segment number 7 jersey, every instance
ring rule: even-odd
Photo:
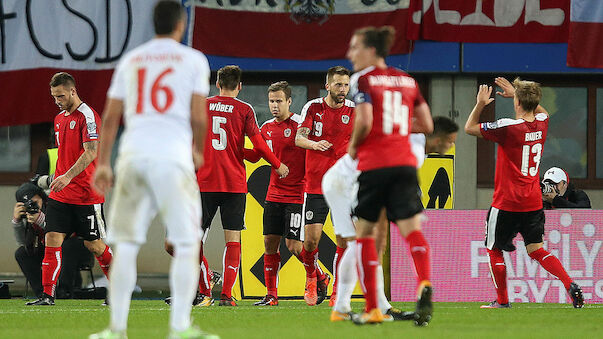
[[[480,131],[483,137],[498,144],[495,175],[495,187],[492,206],[501,210],[513,212],[523,212],[539,210],[543,208],[539,177],[539,169],[543,148],[547,134],[549,120],[547,114],[541,113],[535,115],[535,120],[530,122],[522,119],[512,119],[506,118],[480,124]]]
[[[209,91],[209,65],[205,56],[200,52],[185,46],[172,39],[156,38],[128,52],[119,62],[114,73],[107,97],[120,100],[124,103],[124,115],[125,129],[120,142],[120,157],[152,158],[178,162],[193,169],[192,154],[191,101],[193,94],[207,96]]]
[[[371,66],[352,75],[350,82],[351,94],[357,106],[367,103],[372,105],[373,124],[370,132],[358,147],[357,155],[358,159],[358,170],[365,171],[391,167],[406,166],[416,167],[417,160],[412,151],[409,139],[411,128],[412,113],[415,106],[425,102],[415,80],[408,74],[398,69],[391,67],[382,69]]]

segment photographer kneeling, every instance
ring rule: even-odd
[[[583,191],[575,188],[574,185],[569,183],[569,177],[563,169],[556,167],[552,167],[546,171],[542,182],[543,202],[545,209],[562,208],[591,208],[590,200],[587,194]]]
[[[45,212],[47,196],[43,189],[28,181],[19,187],[15,194],[17,202],[14,207],[12,223],[16,240],[19,246],[15,253],[15,258],[36,296],[40,296],[43,291],[41,273],[41,267],[44,256]],[[56,293],[64,297],[72,297],[74,287],[80,288],[82,280],[78,268],[81,263],[91,260],[90,255],[83,245],[82,239],[72,238],[63,243],[64,257],[63,268],[60,273],[60,283]]]

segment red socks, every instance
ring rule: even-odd
[[[332,293],[335,294],[337,293],[337,289],[338,269],[339,263],[344,252],[345,252],[346,248],[338,247],[337,247],[333,262],[333,278],[334,276],[333,288]]]
[[[359,280],[365,296],[366,304],[365,313],[377,307],[376,284],[376,270],[379,263],[376,250],[375,239],[369,238],[359,238],[357,241],[358,250],[357,251],[357,257]]]
[[[278,280],[278,272],[280,268],[280,259],[281,261],[280,253],[273,254],[264,254],[264,272],[265,282],[267,290],[267,295],[271,295],[278,298],[277,290]]]
[[[508,297],[507,285],[506,268],[505,264],[502,250],[498,249],[494,249],[492,250],[487,250],[490,261],[489,263],[492,277],[495,287],[497,294],[497,300],[499,304],[506,304],[509,302]]]
[[[425,281],[430,281],[431,269],[430,248],[421,231],[412,231],[406,238],[415,267],[418,277],[418,282]]]
[[[62,247],[48,247],[48,245],[45,249],[45,255],[42,264],[42,282],[44,293],[45,293],[51,296],[55,296],[55,291],[57,280],[61,271]]]
[[[562,281],[566,290],[569,290],[572,280],[566,272],[558,258],[553,255],[549,252],[544,249],[545,248],[541,248],[529,254],[531,258],[539,262],[542,267],[550,273],[555,276]]]
[[[211,297],[212,295],[210,288],[210,271],[208,263],[206,258],[203,253],[203,243],[200,247],[199,258],[200,266],[199,289],[199,293],[205,296]]]
[[[239,268],[241,251],[241,246],[239,242],[227,242],[225,250],[223,264],[224,269],[223,276],[223,285],[222,294],[229,298],[232,296],[232,288],[236,280]]]
[[[110,247],[106,246],[104,251],[100,256],[96,256],[96,258],[98,262],[100,267],[107,278],[109,278],[109,270],[112,259],[112,251]]]
[[[301,250],[300,256],[301,256],[303,260],[303,264],[306,270],[306,274],[307,278],[315,277],[316,275],[316,264],[315,266],[316,257],[318,253],[318,248],[311,252],[306,251],[305,247]]]

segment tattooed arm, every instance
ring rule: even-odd
[[[97,156],[98,141],[83,142],[84,151],[81,155],[71,168],[64,174],[54,179],[50,186],[51,190],[58,192],[67,186],[73,178],[74,178],[87,168],[94,160]]]
[[[310,128],[306,127],[300,127],[297,132],[296,136],[295,141],[296,146],[306,149],[324,151],[328,150],[332,145],[331,143],[325,140],[321,140],[317,142],[308,139],[310,132]]]

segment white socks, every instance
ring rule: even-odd
[[[129,311],[132,293],[135,287],[137,275],[137,267],[136,260],[140,245],[128,242],[118,243],[115,247],[110,269],[109,290],[109,301],[111,312],[110,328],[114,331],[121,332],[126,331]]]
[[[171,329],[177,331],[183,331],[187,329],[191,326],[191,314],[192,303],[197,291],[200,270],[199,261],[199,242],[195,244],[174,244],[174,256],[172,260],[170,271],[170,289],[172,298],[171,301],[170,324]]]
[[[384,315],[392,306],[388,301],[386,296],[384,292],[384,280],[383,269],[382,265],[378,265],[376,274],[377,284],[377,301],[379,309],[380,309]]]
[[[350,303],[352,294],[358,279],[358,275],[356,265],[356,241],[354,240],[348,242],[347,247],[341,258],[337,272],[338,276],[337,295],[335,304],[333,308],[335,310],[342,313],[346,313],[351,311],[351,307]]]

